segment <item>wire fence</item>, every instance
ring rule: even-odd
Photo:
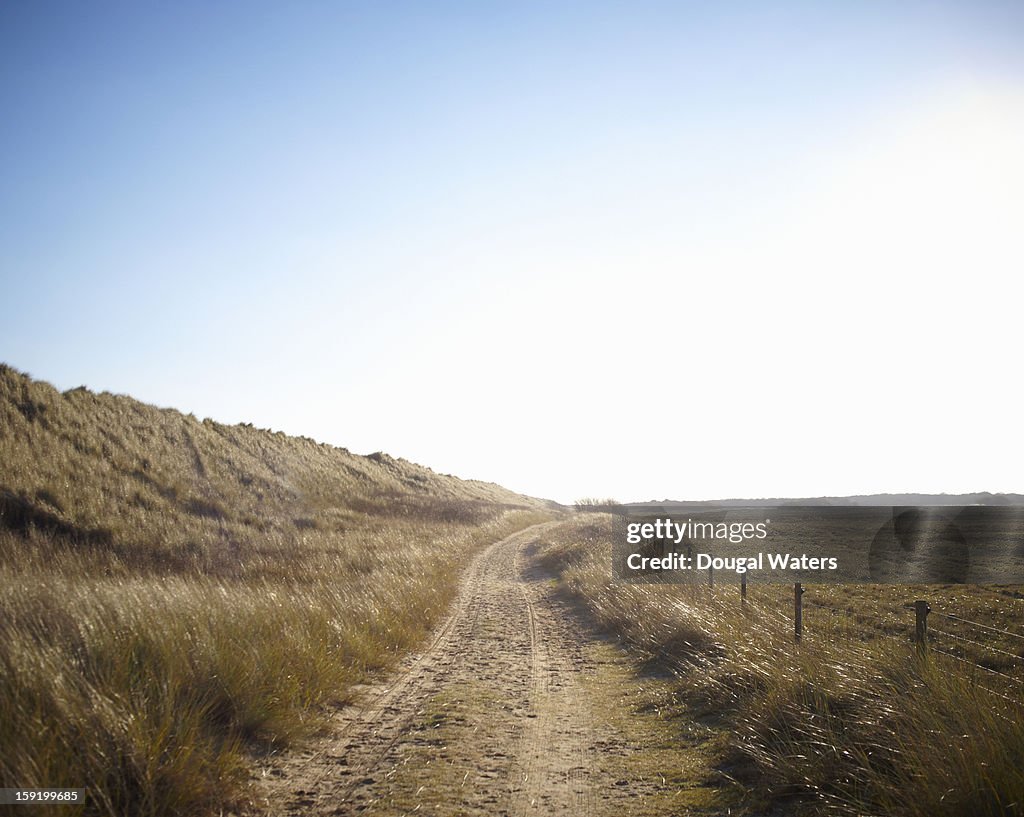
[[[974,678],[975,685],[987,693],[1024,708],[1024,643],[1020,652],[1013,652],[1013,645],[1024,640],[1024,634],[977,621],[954,612],[934,608],[927,600],[919,599],[902,606],[910,612],[901,613],[891,610],[874,613],[849,606],[837,606],[816,598],[804,598],[806,588],[796,583],[788,615],[777,598],[754,601],[748,597],[744,584],[742,605],[776,628],[788,627],[798,642],[808,633],[821,634],[820,619],[804,616],[805,609],[848,622],[861,632],[879,638],[907,647],[916,647],[921,653],[937,656],[950,663],[947,671],[960,666],[1000,687],[996,689]],[[929,615],[942,619],[944,627],[929,626]],[[1020,674],[1013,674],[1013,668],[1019,668]]]

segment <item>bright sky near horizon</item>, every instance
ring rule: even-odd
[[[1020,272],[1024,271],[1024,8],[1020,3],[119,3],[31,2],[0,5],[0,360],[64,389],[84,384],[229,423],[246,421],[366,452],[381,450],[449,472],[564,501],[592,495],[631,500],[904,492],[1022,491]]]

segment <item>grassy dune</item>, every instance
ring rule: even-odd
[[[1006,698],[1022,698],[1021,639],[982,634],[983,641],[1008,655],[967,644],[953,650],[962,660],[933,653],[922,661],[910,641],[914,614],[901,606],[908,600],[927,597],[935,608],[949,610],[979,622],[1021,634],[1022,601],[1016,589],[975,587],[836,587],[808,589],[805,599],[805,636],[798,646],[792,638],[792,587],[751,585],[749,605],[741,607],[737,586],[634,585],[611,582],[611,525],[605,515],[589,514],[569,521],[548,534],[538,556],[602,626],[621,637],[639,657],[673,673],[685,722],[695,717],[722,728],[730,742],[719,763],[722,771],[750,786],[756,796],[755,809],[778,807],[791,814],[882,815],[1003,815],[1024,813],[1024,707]],[[966,661],[986,661],[1009,678],[974,669]]]
[[[552,515],[548,505],[490,484],[460,480],[381,454],[363,458],[341,449],[245,425],[227,426],[142,404],[129,398],[77,389],[63,393],[0,365],[0,785],[87,787],[91,813],[145,815],[199,813],[230,805],[246,775],[246,751],[283,743],[316,728],[322,705],[344,699],[351,685],[389,665],[430,630],[451,600],[461,568],[481,545]]]

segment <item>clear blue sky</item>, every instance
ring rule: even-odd
[[[227,422],[248,421],[367,452],[379,449],[457,474],[563,500],[596,493],[631,499],[906,491],[1024,490],[1019,422],[1017,275],[1024,260],[1019,234],[1024,218],[1024,6],[1018,3],[77,3],[13,2],[0,5],[0,359],[64,389],[83,384]]]

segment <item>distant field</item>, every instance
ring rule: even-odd
[[[765,808],[777,807],[794,814],[1004,815],[1024,813],[1024,659],[1024,588],[953,585],[903,586],[807,586],[804,598],[804,636],[798,645],[793,638],[793,585],[750,584],[745,606],[735,583],[708,589],[705,576],[690,584],[632,584],[611,580],[611,518],[603,514],[585,514],[554,529],[538,549],[538,558],[559,574],[561,584],[606,629],[617,634],[649,669],[675,675],[682,718],[697,717],[727,730],[733,751],[722,760],[722,771],[753,788]],[[904,606],[920,598],[930,603],[930,647],[922,660],[913,642],[915,611]]]
[[[128,398],[78,389],[63,393],[0,365],[0,781],[0,787],[87,787],[91,813],[147,815],[200,813],[230,805],[247,773],[247,753],[287,742],[316,728],[321,705],[344,698],[352,685],[391,665],[401,652],[417,644],[446,611],[462,567],[480,546],[552,515],[549,505],[485,483],[461,481],[385,455],[362,457],[306,439],[245,426],[227,426],[138,403]]]

